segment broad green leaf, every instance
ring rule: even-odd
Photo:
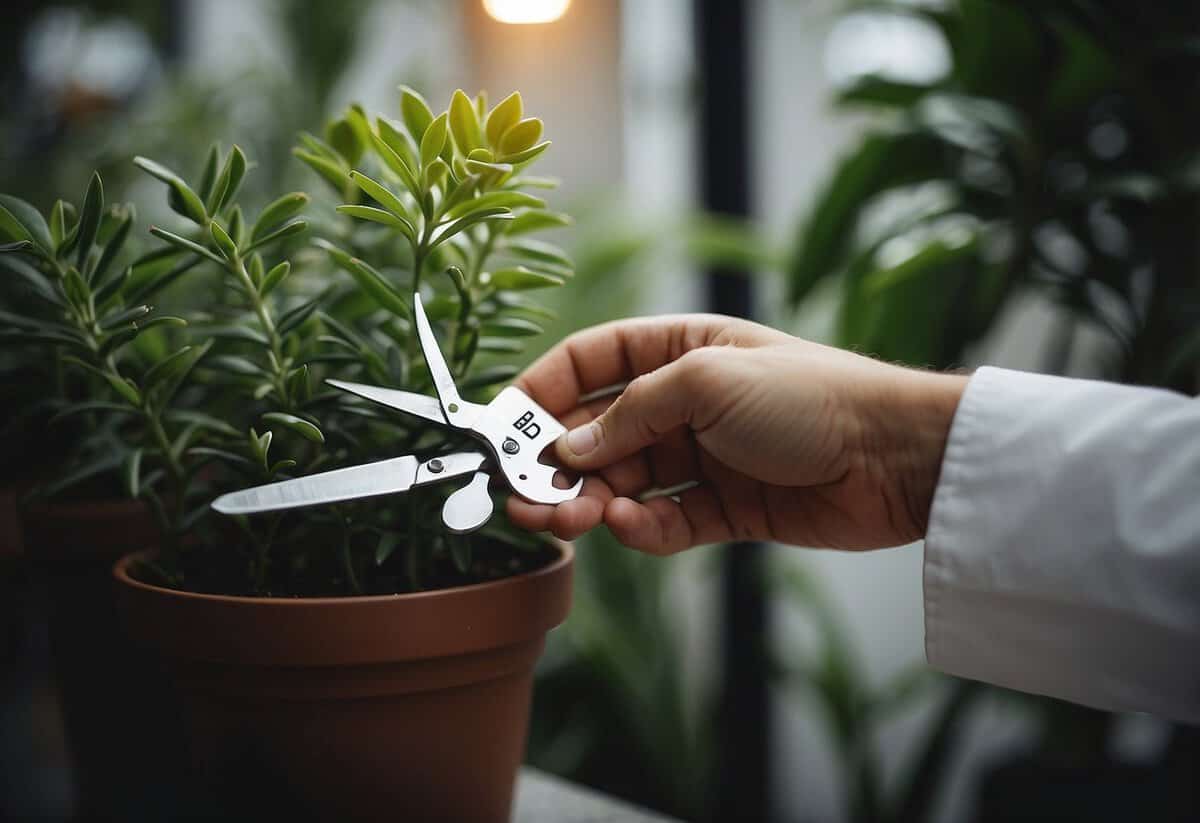
[[[498,143],[498,149],[501,156],[507,156],[523,152],[537,144],[543,132],[543,122],[538,118],[526,118],[518,122],[505,131]]]
[[[401,96],[401,114],[406,127],[414,141],[420,142],[423,138],[425,131],[433,120],[434,116],[426,101],[419,93],[407,86],[400,86]]]
[[[243,214],[240,205],[234,205],[230,213],[227,230],[228,235],[232,239],[235,246],[240,245],[244,239],[245,230]]]
[[[218,222],[214,218],[209,225],[210,233],[220,252],[227,260],[232,261],[236,259],[238,255],[238,249],[232,239],[224,229],[222,229]]]
[[[468,172],[478,174],[484,174],[491,173],[495,175],[501,175],[510,174],[513,170],[513,166],[507,163],[490,162],[472,159],[469,159],[464,162],[464,167]]]
[[[283,261],[272,268],[263,278],[259,287],[259,292],[261,296],[266,296],[280,283],[287,277],[290,272],[290,263],[287,261]]]
[[[199,196],[176,173],[148,158],[139,156],[134,158],[135,165],[168,185],[169,189],[168,202],[172,209],[200,225],[204,225],[208,218],[204,205]]]
[[[443,211],[450,210],[460,203],[473,196],[480,182],[480,177],[477,175],[468,175],[460,180],[449,192],[443,200],[442,205]]]
[[[942,159],[941,146],[926,134],[909,130],[868,134],[851,154],[842,159],[821,191],[803,224],[787,271],[789,303],[794,306],[810,293],[816,285],[843,265],[861,212],[880,192],[905,183],[940,174]]]
[[[482,133],[478,116],[470,98],[459,88],[452,96],[448,114],[450,131],[453,135],[455,144],[463,155],[467,155],[474,149],[483,147]]]
[[[501,207],[478,210],[447,224],[442,224],[432,239],[431,246],[440,244],[459,233],[475,225],[485,221],[496,221],[511,220],[513,216],[509,209]]]
[[[496,106],[488,115],[486,123],[486,135],[488,143],[493,146],[497,146],[505,133],[513,126],[521,120],[523,113],[523,102],[519,92],[513,92]]]
[[[250,238],[252,242],[264,236],[273,229],[297,214],[305,208],[311,198],[304,192],[293,192],[284,195],[274,201],[262,210],[251,231]]]
[[[219,255],[198,243],[153,225],[149,231],[155,236],[179,248],[210,260],[224,266],[225,261]]]
[[[259,248],[285,238],[294,236],[303,232],[307,229],[307,223],[303,220],[296,220],[256,240],[245,247],[242,251],[243,254],[247,254]]]
[[[324,443],[325,439],[321,430],[311,422],[291,414],[280,412],[270,412],[262,415],[264,421],[280,425],[308,440],[315,443]]]
[[[498,289],[515,290],[530,290],[563,285],[565,281],[561,278],[551,275],[533,271],[524,267],[512,267],[481,275],[480,284]]]
[[[126,494],[132,498],[138,497],[141,487],[141,474],[140,470],[143,454],[143,449],[139,447],[129,452],[124,461],[122,471]]]
[[[460,202],[445,211],[446,216],[453,219],[472,211],[497,207],[502,207],[510,209],[525,208],[532,208],[539,209],[545,207],[545,201],[532,195],[521,192],[511,191],[496,191],[486,193],[478,197]]]
[[[447,113],[443,112],[430,123],[421,140],[420,147],[421,162],[423,167],[432,163],[441,153],[444,147],[447,136]]]
[[[425,186],[430,189],[436,186],[443,186],[444,182],[450,174],[450,166],[440,157],[436,157],[424,169],[423,174]],[[428,209],[432,214],[432,208]]]

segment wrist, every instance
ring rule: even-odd
[[[876,464],[885,492],[892,522],[896,525],[901,543],[924,538],[953,419],[969,378],[965,375],[928,372],[896,367],[893,379],[876,406],[875,417],[876,435],[873,439],[877,445]]]

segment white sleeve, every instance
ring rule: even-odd
[[[951,674],[1112,710],[1149,712],[1185,722],[1200,723],[1200,402],[1166,391],[984,368],[972,377],[955,414],[927,529],[924,568],[926,652],[929,664]]]

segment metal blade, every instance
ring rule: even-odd
[[[406,391],[330,379],[326,379],[327,384],[380,404],[444,425],[449,425],[438,398]]]
[[[218,512],[229,515],[288,509],[343,501],[405,491],[412,487],[416,479],[420,463],[415,456],[405,456],[264,485],[226,494],[213,501],[212,506]]]
[[[427,364],[445,416],[451,425],[461,428],[469,428],[477,410],[483,408],[475,404],[467,404],[460,397],[452,375],[444,359],[423,307],[420,294],[414,293],[414,314],[418,335]]]

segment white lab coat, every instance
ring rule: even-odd
[[[925,648],[930,665],[952,674],[1110,710],[1142,711],[1185,722],[1200,723],[1200,402],[1171,392],[981,367],[971,379],[955,415],[930,516],[924,560]]]

